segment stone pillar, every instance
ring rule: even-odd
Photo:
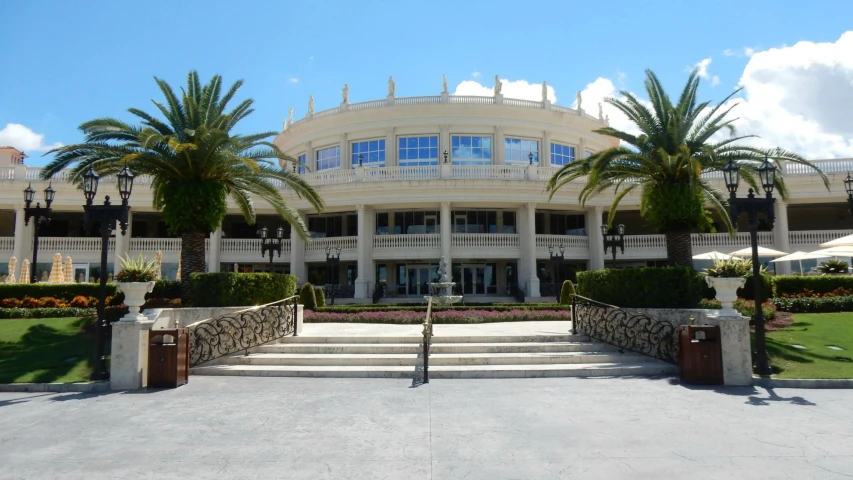
[[[357,278],[355,282],[355,298],[365,299],[371,298],[372,294],[371,288],[375,278],[375,271],[372,258],[373,231],[372,226],[375,223],[371,217],[374,215],[372,210],[363,205],[357,205],[358,220],[357,261]]]
[[[452,269],[452,219],[451,206],[450,202],[441,202],[440,209],[440,230],[441,254],[445,259],[445,260]]]
[[[314,150],[311,142],[307,142],[305,145],[306,156],[305,161],[305,165],[308,171],[312,172],[316,171],[316,164]]]
[[[550,131],[546,130],[545,129],[539,150],[539,165],[542,167],[551,167],[550,149],[551,137]]]
[[[307,281],[307,272],[304,257],[305,259],[305,247],[306,241],[301,238],[294,230],[291,237],[290,271],[296,278],[298,283],[301,284]],[[304,214],[300,212],[299,214],[307,226],[307,221]]]
[[[212,273],[220,272],[220,247],[222,235],[222,226],[220,225],[217,229],[210,234],[210,243],[208,261],[207,272]]]
[[[589,270],[599,270],[604,269],[604,259],[605,257],[603,243],[603,238],[601,233],[602,217],[602,208],[601,206],[587,208],[586,220],[589,249]]]
[[[441,125],[439,135],[439,154],[438,163],[443,165],[444,161],[444,152],[447,151],[448,153],[448,162],[451,162],[452,152],[450,134],[450,125]]]
[[[525,290],[526,296],[536,298],[540,297],[539,282],[537,272],[535,232],[535,203],[530,202],[525,205],[525,219],[523,236],[525,241],[522,244],[522,257],[527,270],[520,271],[523,275],[523,281],[525,285]]]
[[[711,325],[720,327],[720,335],[724,385],[731,386],[752,385],[752,363],[749,324],[749,318],[740,316],[725,317],[719,316],[708,316],[705,322]]]
[[[125,235],[122,235],[121,231],[121,227],[116,220],[114,227],[115,229],[115,248],[113,254],[113,272],[116,273],[119,271],[121,263],[120,259],[126,258],[130,252],[130,239],[132,236],[132,219],[133,213],[132,211],[128,213],[128,223]],[[154,252],[139,252],[145,256],[149,256],[153,257]]]
[[[502,94],[495,94],[494,97],[494,101],[495,105],[503,105],[503,98],[504,98]]]
[[[773,229],[774,245],[774,249],[784,252],[790,252],[789,231],[787,209],[787,205],[781,198],[777,198],[775,204],[775,221]],[[790,275],[792,269],[791,262],[774,262],[777,273],[783,275]]]
[[[22,262],[26,258],[30,258],[31,254],[27,251],[31,249],[31,244],[29,232],[31,227],[24,226],[24,210],[23,205],[15,205],[15,226],[14,237],[13,256],[17,259],[15,272],[8,272],[15,275],[16,280],[20,283],[20,275]]]
[[[112,324],[111,356],[110,365],[110,389],[115,390],[138,389],[147,386],[148,344],[148,331],[154,326],[154,321],[132,322],[124,322],[120,321]]]
[[[348,138],[346,133],[342,133],[339,140],[340,144],[340,169],[350,169],[353,165],[353,160],[357,164],[358,160],[352,158],[351,152],[350,148],[348,144]]]
[[[385,139],[386,143],[385,152],[385,163],[386,167],[398,166],[398,161],[397,157],[398,153],[395,131],[396,130],[392,127],[385,129],[386,138]]]
[[[506,165],[505,137],[502,129],[500,126],[496,126],[494,132],[495,143],[495,147],[492,151],[496,152],[493,162],[494,165]]]
[[[585,140],[582,136],[579,140],[578,150],[575,154],[575,159],[581,159],[585,158]]]

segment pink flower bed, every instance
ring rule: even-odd
[[[566,321],[571,319],[571,312],[567,310],[525,310],[517,309],[506,311],[498,311],[466,309],[461,310],[442,310],[433,312],[433,321],[437,324],[462,323],[479,323],[525,321]],[[306,311],[304,321],[311,323],[377,323],[400,324],[415,324],[424,322],[425,313],[409,310],[373,311],[350,313],[324,312]]]

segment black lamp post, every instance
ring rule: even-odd
[[[444,156],[444,162],[445,164],[448,163],[448,152],[446,149],[443,154]]]
[[[358,164],[360,167],[363,166],[363,154],[359,154],[358,159]]]
[[[109,378],[105,355],[105,349],[107,326],[107,320],[104,314],[105,309],[107,276],[106,272],[109,243],[111,232],[110,223],[116,220],[122,235],[126,234],[130,209],[129,204],[129,199],[132,189],[134,177],[126,165],[117,176],[119,193],[122,201],[121,205],[111,205],[109,196],[105,196],[104,205],[94,205],[93,201],[97,192],[99,177],[92,167],[83,175],[83,187],[86,203],[83,207],[84,211],[84,224],[87,229],[91,226],[92,222],[99,222],[99,230],[102,242],[101,249],[99,300],[97,310],[98,318],[97,323],[95,359],[91,380],[105,380]]]
[[[848,212],[853,214],[853,176],[852,178],[849,172],[843,183],[846,191],[848,194]]]
[[[533,151],[531,151],[528,156],[529,160],[529,165],[533,165],[533,160],[534,156],[532,152]]]
[[[741,213],[747,213],[752,253],[755,307],[756,370],[759,375],[768,375],[773,372],[767,356],[765,334],[765,321],[761,307],[762,287],[759,262],[757,233],[758,227],[758,215],[763,213],[771,229],[775,219],[774,203],[775,199],[771,196],[775,186],[776,168],[766,157],[764,162],[758,170],[759,178],[762,187],[765,192],[765,198],[756,198],[754,190],[750,188],[746,198],[737,198],[736,194],[740,178],[740,167],[730,159],[723,169],[725,184],[730,193],[730,216],[732,224],[736,224],[738,218]]]
[[[625,228],[624,224],[620,224],[614,229],[609,229],[607,225],[602,225],[601,229],[603,237],[604,253],[607,254],[608,248],[612,249],[612,253],[614,268],[616,264],[616,248],[619,248],[624,255],[625,244],[624,242]]]
[[[558,248],[559,253],[555,253],[555,246],[548,246],[550,261],[552,265],[555,294],[559,303],[559,296],[560,298],[561,284],[559,275],[560,269],[564,261],[565,244],[560,244]]]
[[[327,276],[326,285],[324,286],[325,294],[330,300],[330,305],[334,305],[334,298],[338,295],[339,285],[336,280],[333,284],[332,279],[337,277],[337,268],[340,262],[341,248],[339,245],[335,250],[335,254],[332,254],[332,249],[328,245],[325,250],[327,270],[326,275]]]
[[[49,223],[52,211],[50,207],[55,195],[55,191],[50,184],[44,191],[44,199],[47,207],[41,207],[37,201],[35,208],[31,206],[35,193],[30,184],[24,191],[25,205],[24,210],[25,226],[28,225],[30,219],[34,218],[33,249],[33,256],[31,282],[36,284],[38,280],[37,271],[37,257],[39,245],[39,239],[40,227],[42,223]]]
[[[284,228],[280,225],[276,231],[276,239],[271,239],[267,242],[269,231],[265,225],[258,232],[262,241],[261,246],[262,258],[269,251],[269,272],[273,274],[273,265],[274,253],[277,253],[280,258],[283,244]]]

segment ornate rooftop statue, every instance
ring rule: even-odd
[[[389,76],[388,83],[388,96],[392,98],[395,94],[395,83],[392,76]]]
[[[602,103],[599,103],[598,106],[598,118],[603,121],[604,119]]]
[[[308,113],[313,114],[314,112],[314,100],[313,95],[309,95],[308,109]]]
[[[445,74],[442,75],[443,79],[443,88],[442,93],[447,93],[448,91],[447,83],[447,79]]]
[[[496,73],[495,78],[494,94],[496,95],[501,94],[502,85],[500,81],[499,77]]]
[[[578,91],[576,97],[577,108],[579,111],[582,110],[582,100],[581,91]]]
[[[288,124],[292,125],[294,123],[293,116],[293,107],[291,106],[289,110],[288,123]]]
[[[348,95],[349,91],[348,84],[345,84],[342,92],[343,103],[348,104]]]
[[[543,103],[547,101],[547,82],[545,81],[543,81],[542,86],[542,96],[541,94],[542,99],[541,100]]]

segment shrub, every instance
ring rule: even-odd
[[[306,282],[302,287],[300,291],[299,302],[304,305],[304,309],[313,310],[317,307],[316,295],[315,290],[312,284]]]
[[[40,284],[0,284],[0,298],[8,299],[12,298],[21,299],[28,297],[36,298],[51,297],[69,302],[78,296],[93,297],[97,298],[99,294],[99,284],[91,283],[59,284]],[[106,285],[106,292],[107,296],[116,296],[116,286],[113,282]]]
[[[853,311],[853,296],[841,296],[837,297],[817,298],[776,298],[772,300],[778,310],[793,313],[821,313],[834,312]]]
[[[749,300],[754,300],[755,296],[754,292],[753,275],[746,276],[746,281],[743,287],[737,290],[737,294],[739,298],[743,298]],[[761,288],[762,296],[761,301],[765,302],[773,297],[773,285],[771,276],[762,274],[761,276],[762,290]]]
[[[817,270],[822,273],[829,274],[842,273],[846,273],[849,267],[848,263],[838,260],[828,260],[824,262],[817,266]]]
[[[736,311],[742,315],[752,318],[754,314],[754,300],[747,300],[740,298],[734,302],[733,306]],[[773,303],[769,302],[762,303],[762,310],[765,320],[768,321],[775,319],[777,308]],[[702,299],[698,308],[709,309],[721,309],[722,307],[719,301],[711,299]]]
[[[288,275],[265,273],[243,273],[224,272],[220,273],[195,273],[190,276],[190,302],[192,306],[207,307],[260,305],[277,301],[292,296],[296,293],[296,278],[292,275]]]
[[[715,260],[713,266],[704,270],[705,275],[713,277],[726,277],[730,278],[745,277],[752,274],[753,264],[751,259],[742,259],[737,257],[729,259],[719,259]]]
[[[702,297],[704,278],[689,267],[670,267],[654,268],[613,269],[579,272],[577,290],[579,295],[601,302],[623,307],[642,308],[693,308],[697,306]]]
[[[177,299],[181,298],[181,281],[173,280],[157,280],[151,293],[147,294],[147,297],[155,298],[162,298]]]
[[[89,298],[81,295],[77,295],[68,304],[69,307],[82,308],[87,308],[90,306],[90,302]]]
[[[0,308],[0,319],[33,318],[49,318],[72,317],[81,317],[94,316],[97,312],[92,308]]]
[[[5,308],[17,308],[21,306],[21,302],[19,299],[11,298],[5,298],[1,300],[0,301],[0,307]]]
[[[154,280],[156,275],[156,260],[152,259],[148,261],[145,260],[143,255],[141,254],[135,259],[126,254],[125,258],[119,257],[121,268],[115,277],[117,282],[149,282]]]
[[[324,290],[322,287],[315,287],[314,290],[316,302],[316,307],[319,308],[325,307],[326,305]]]
[[[569,280],[565,280],[562,285],[560,296],[560,304],[565,305],[570,305],[572,301],[572,297],[575,293],[575,288],[573,283]]]
[[[817,295],[822,296],[827,293],[842,289],[853,292],[853,276],[848,276],[844,275],[838,276],[834,275],[820,276],[773,276],[773,284],[776,298],[796,297],[807,292],[811,292],[811,296]]]
[[[39,308],[63,308],[68,306],[65,302],[52,297],[46,297],[39,300]]]

